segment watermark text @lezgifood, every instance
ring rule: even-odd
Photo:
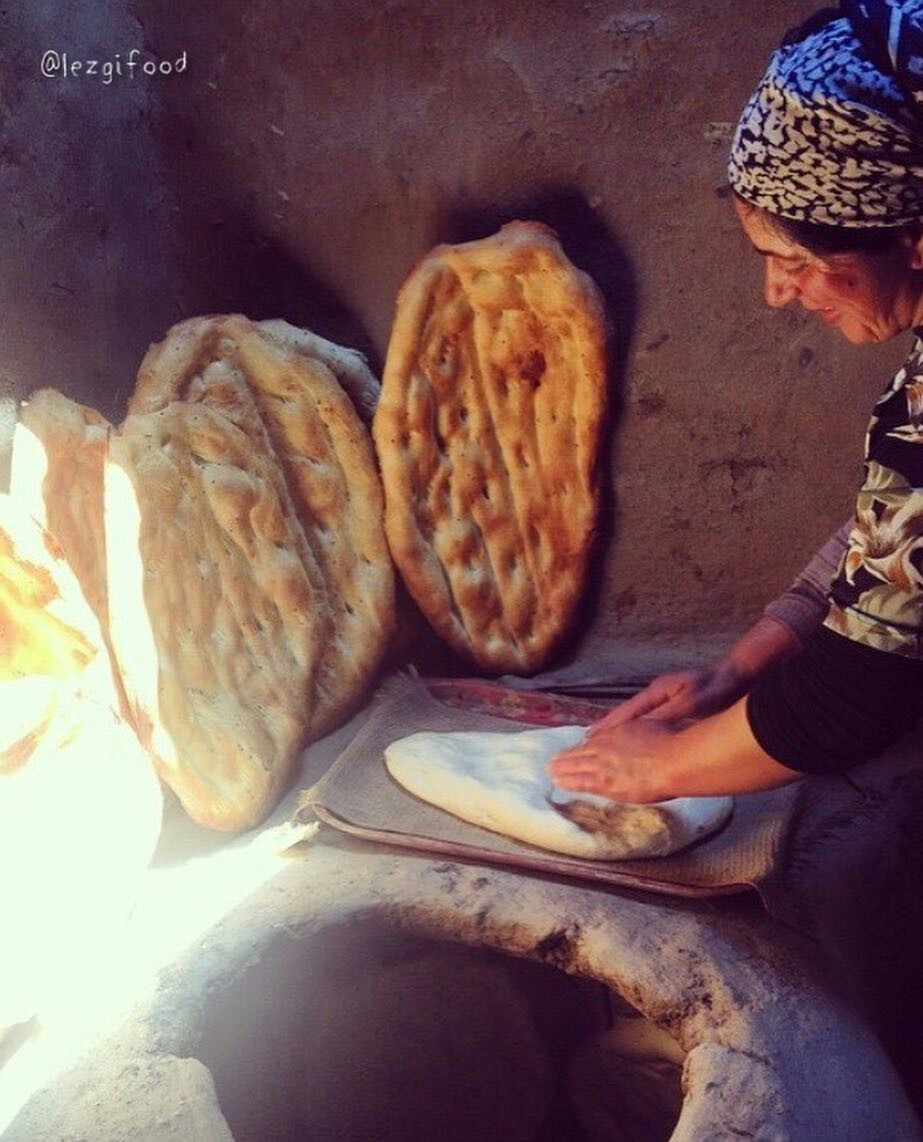
[[[186,71],[188,61],[185,49],[176,59],[159,60],[143,53],[138,49],[132,49],[125,54],[117,54],[107,59],[77,57],[68,52],[49,49],[41,56],[40,67],[41,73],[45,78],[54,79],[82,78],[95,79],[108,86],[118,79],[130,79],[181,74]]]

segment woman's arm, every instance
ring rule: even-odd
[[[746,693],[756,678],[773,664],[795,654],[801,647],[801,641],[786,624],[765,614],[724,654],[713,662],[698,668],[661,675],[639,693],[616,707],[604,717],[601,724],[615,727],[640,717],[649,717],[668,722],[707,715],[721,710]]]
[[[638,694],[616,707],[603,721],[613,727],[646,715],[666,722],[705,716],[726,708],[747,692],[770,667],[796,654],[822,623],[828,608],[827,591],[839,568],[853,523],[851,519],[839,529],[813,557],[783,596],[768,605],[764,613],[725,654],[705,666],[661,675]]]
[[[825,618],[828,610],[831,583],[839,570],[855,520],[853,516],[839,528],[815,554],[783,595],[766,606],[764,613],[782,623],[803,643],[807,641]]]
[[[769,789],[797,780],[802,774],[775,761],[762,749],[750,729],[743,698],[725,711],[679,730],[652,719],[639,719],[617,726],[595,723],[582,744],[558,755],[548,767],[555,784],[570,791],[594,793],[627,802],[646,803],[676,797],[730,794]]]
[[[650,802],[671,797],[737,793],[771,788],[808,773],[827,774],[839,772],[880,754],[913,726],[923,690],[923,660],[871,648],[821,626],[801,652],[762,676],[748,695],[727,710],[681,729],[651,718],[638,718],[614,727],[607,718],[590,727],[583,743],[552,760],[549,770],[555,783],[572,790],[597,793],[619,800]]]

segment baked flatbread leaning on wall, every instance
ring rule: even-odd
[[[300,746],[340,723],[360,700],[379,663],[394,622],[393,575],[382,528],[382,493],[367,432],[329,367],[237,316],[194,319],[176,327],[145,358],[126,422],[111,436],[104,488],[111,638],[137,726],[163,777],[195,820],[212,828],[237,829],[254,825],[270,811],[287,783]]]
[[[513,222],[488,239],[435,249],[410,273],[399,294],[373,432],[385,487],[387,536],[393,558],[414,599],[437,632],[459,653],[494,672],[534,673],[545,664],[574,619],[584,587],[598,513],[597,461],[606,403],[605,319],[601,298],[591,279],[568,262],[553,232],[539,223]]]
[[[102,627],[106,626],[106,594],[102,489],[109,423],[97,410],[81,405],[53,389],[37,390],[21,406],[14,431],[10,481],[10,497],[52,533],[77,577],[86,598]]]
[[[378,665],[394,624],[394,574],[383,530],[383,494],[370,437],[333,370],[343,373],[348,352],[338,347],[279,321],[256,324],[239,315],[192,319],[175,326],[161,343],[152,346],[141,365],[128,413],[154,412],[176,401],[217,409],[251,438],[254,447],[272,455],[280,468],[287,510],[294,515],[306,546],[305,565],[315,591],[323,593],[330,626],[311,712],[311,737],[318,736],[337,725],[358,701]],[[362,383],[367,399],[376,382],[370,373],[361,379],[361,356],[348,357],[356,386]],[[317,357],[309,355],[315,342],[320,346]]]
[[[0,494],[0,684],[34,676],[88,685],[98,701],[106,701],[112,696],[105,659],[99,626],[60,547],[53,537],[10,496]],[[3,714],[14,715],[15,711],[3,704]]]

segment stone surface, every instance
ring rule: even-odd
[[[914,1116],[874,1036],[813,963],[813,948],[772,923],[749,896],[716,903],[690,904],[523,877],[507,871],[435,861],[341,840],[326,833],[294,850],[275,877],[196,941],[160,978],[156,991],[89,1052],[80,1065],[82,1095],[75,1097],[72,1077],[36,1096],[4,1136],[6,1142],[53,1142],[73,1130],[72,1117],[96,1113],[91,1136],[100,1142],[120,1137],[121,1109],[113,1117],[109,1106],[120,1101],[124,1059],[184,1058],[201,1052],[210,1010],[221,1004],[241,972],[257,964],[282,942],[302,941],[310,963],[312,942],[331,932],[359,932],[363,923],[532,959],[574,975],[601,982],[673,1038],[687,1055],[683,1075],[684,1103],[672,1138],[678,1142],[709,1137],[812,1138],[837,1142],[920,1138]],[[158,1120],[147,1121],[140,1109],[136,1129],[153,1131]],[[249,1028],[240,1024],[240,1049],[244,1052]],[[515,1005],[510,1005],[509,1036],[516,1027]],[[275,973],[284,994],[292,979]],[[362,1005],[361,986],[349,1003]]]
[[[27,1109],[13,1135],[24,1130],[21,1136],[58,1142],[89,1142],[93,1139],[104,1139],[108,1142],[160,1142],[167,1139],[189,1142],[235,1142],[218,1105],[211,1075],[205,1066],[194,1058],[101,1056],[72,1071],[59,1083],[53,1108],[39,1107],[34,1114]]]
[[[550,1059],[525,996],[518,989],[514,962],[457,947],[396,936],[366,922],[314,935],[304,942],[281,938],[227,990],[218,991],[207,1004],[197,1054],[214,1074],[219,1101],[238,1142],[262,1142],[266,1137],[395,1142],[435,1136],[448,1142],[465,1142],[480,1135],[516,1142],[534,1142],[551,1107],[555,1083]]]

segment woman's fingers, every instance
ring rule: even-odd
[[[560,755],[549,764],[549,771],[554,778],[581,772],[593,768],[601,768],[601,761],[597,754],[579,753],[573,754],[569,753]],[[612,764],[611,760],[608,764]]]
[[[704,672],[687,671],[660,676],[650,683],[644,690],[616,707],[588,729],[587,736],[592,737],[601,731],[623,725],[641,718],[647,717],[660,721],[681,720],[695,712],[696,692],[703,687]]]
[[[620,801],[645,802],[661,800],[670,795],[670,776],[666,766],[666,751],[674,732],[661,722],[649,718],[634,720],[618,728],[600,729],[598,733],[552,759],[547,769],[554,783],[570,791],[597,793]]]
[[[739,669],[726,663],[719,663],[684,671],[665,674],[654,679],[644,690],[617,706],[588,728],[587,740],[595,739],[599,734],[635,723],[644,718],[661,723],[676,723],[691,717],[706,716],[731,704],[746,690],[747,680]]]
[[[613,775],[604,766],[588,764],[570,768],[554,775],[555,784],[560,788],[573,792],[595,793],[601,795],[612,795]]]
[[[695,705],[689,693],[681,693],[666,699],[651,712],[649,717],[654,720],[664,722],[676,722],[684,720],[692,716],[695,711]]]
[[[553,773],[560,767],[589,762],[598,763],[602,760],[610,764],[616,759],[617,754],[612,754],[613,737],[617,743],[621,736],[621,732],[611,731],[607,733],[601,728],[595,737],[587,737],[581,742],[557,754],[548,767]]]
[[[652,684],[645,689],[619,705],[588,728],[587,734],[588,738],[601,730],[613,728],[639,717],[647,715],[669,700],[669,695],[662,692]]]
[[[582,780],[588,777],[598,777],[618,763],[611,757],[602,758],[598,750],[584,744],[557,755],[548,766],[548,771],[556,784],[570,788],[572,782]]]

